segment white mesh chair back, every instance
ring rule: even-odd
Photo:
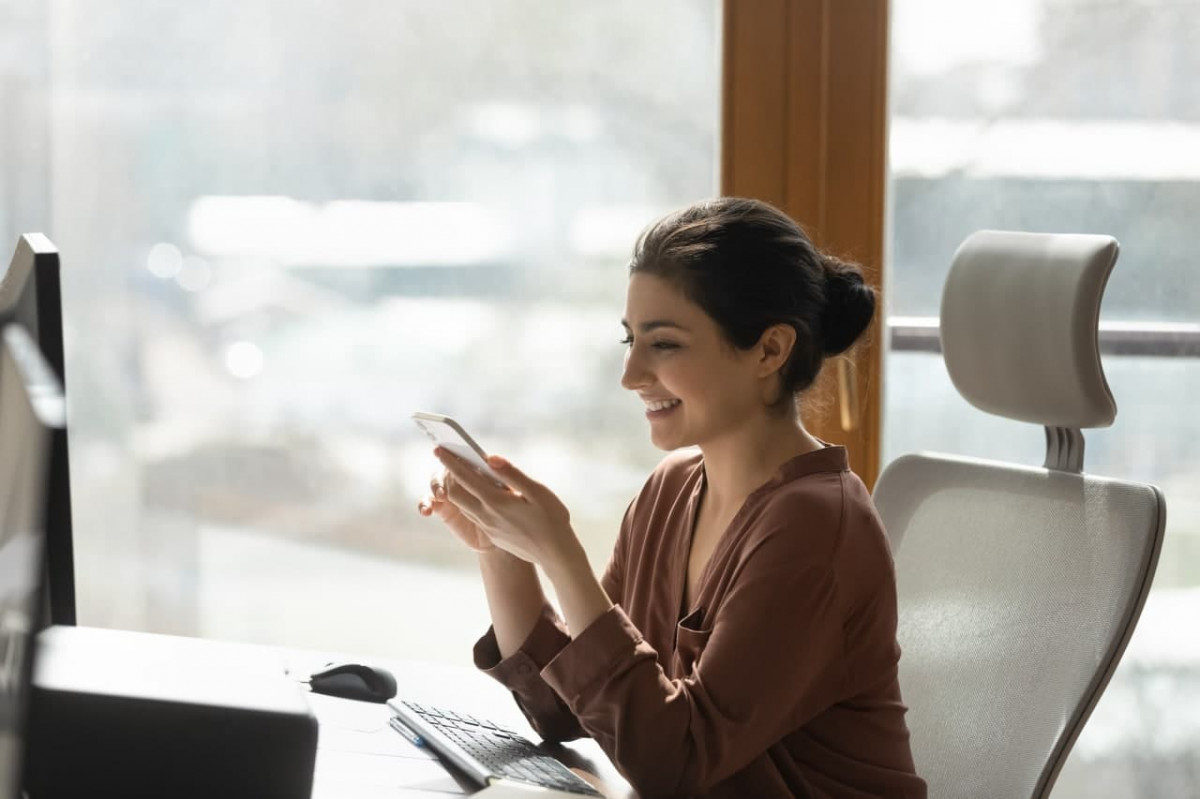
[[[1157,487],[1083,474],[1080,427],[1110,423],[1116,411],[1100,368],[1095,332],[1100,295],[1117,251],[1109,237],[1072,237],[990,232],[969,237],[956,256],[943,306],[943,346],[955,385],[970,383],[969,400],[993,413],[1047,424],[1048,464],[1040,467],[933,454],[906,455],[889,464],[877,482],[874,498],[895,552],[899,602],[900,680],[918,773],[928,781],[930,799],[1022,799],[1047,796],[1062,763],[1120,659],[1140,613],[1157,563],[1165,521],[1165,503]],[[1030,327],[1070,338],[1028,350]],[[1059,270],[1052,280],[1035,280],[1013,282],[1013,271],[1036,275],[1038,269]],[[1026,351],[998,353],[998,346],[1020,340]],[[978,358],[987,349],[997,366],[990,374]],[[1016,312],[1033,304],[1046,316],[1027,318]],[[1079,325],[1091,325],[1090,346],[1081,334]],[[1066,385],[1055,385],[1056,368]]]
[[[995,462],[913,454],[893,462],[879,483],[874,497],[887,529],[903,536],[896,558],[900,615],[900,678],[918,771],[929,782],[931,799],[1021,799],[1046,795],[1070,747],[1112,673],[1139,614],[1158,555],[1164,511],[1161,494],[1152,486]]]

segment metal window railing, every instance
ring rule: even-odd
[[[1099,329],[1099,346],[1102,354],[1126,356],[1166,357],[1200,357],[1200,323],[1101,322]],[[889,348],[896,351],[941,353],[938,317],[891,316],[887,320]]]

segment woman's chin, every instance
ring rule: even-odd
[[[684,436],[673,433],[669,434],[664,431],[660,431],[652,430],[650,438],[653,445],[657,448],[665,452],[673,451],[685,447],[690,446],[695,443]]]

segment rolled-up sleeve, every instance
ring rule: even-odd
[[[542,739],[552,742],[570,741],[588,735],[572,711],[542,676],[542,671],[571,640],[567,627],[558,614],[549,604],[545,604],[533,628],[519,649],[507,658],[501,657],[493,626],[476,642],[473,652],[476,667],[508,688],[530,724]],[[624,548],[634,505],[632,501],[626,511],[612,555],[601,579],[601,585],[612,601],[620,601],[625,561]]]
[[[586,735],[574,714],[541,676],[542,670],[571,639],[557,613],[547,603],[530,633],[519,649],[507,658],[502,659],[492,626],[477,642],[473,651],[475,666],[510,690],[516,702],[535,731],[545,740],[557,742],[573,740]]]
[[[542,676],[643,797],[701,794],[750,763],[775,742],[822,710],[841,689],[843,654],[842,618],[834,575],[826,566],[800,564],[768,544],[751,556],[719,614],[708,629],[686,630],[690,639],[704,642],[683,679],[668,679],[657,654],[618,605],[609,610],[558,652],[542,671]]]

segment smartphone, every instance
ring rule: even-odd
[[[507,487],[502,478],[487,464],[485,452],[456,420],[450,417],[440,414],[421,412],[414,412],[411,417],[425,435],[437,446],[441,446],[470,463],[473,467],[491,478],[502,487]]]

